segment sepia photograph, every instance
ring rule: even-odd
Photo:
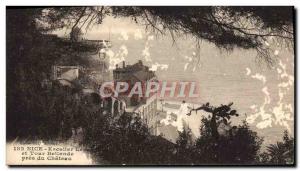
[[[296,127],[295,84],[296,58],[295,47],[296,9],[292,6],[100,6],[6,6],[6,42],[6,165],[11,166],[147,166],[269,166],[296,167],[295,150]]]

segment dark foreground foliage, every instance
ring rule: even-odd
[[[261,154],[260,155],[260,163],[262,163],[272,165],[280,165],[291,164],[289,165],[295,164],[295,157],[295,145],[294,147],[295,140],[294,138],[289,136],[287,131],[284,131],[283,140],[274,144],[269,144],[271,145],[267,146],[267,150]]]
[[[109,117],[100,115],[95,116],[91,119],[91,123],[85,128],[84,140],[83,144],[85,144],[93,155],[96,161],[109,161],[110,164],[125,164],[129,165],[134,164],[166,164],[171,163],[172,159],[175,145],[161,137],[151,136],[146,126],[142,123],[140,119],[131,115],[133,114],[126,113],[116,120],[112,122]]]
[[[229,131],[227,135],[220,135],[218,139],[212,136],[212,130],[210,124],[210,118],[202,118],[201,136],[194,142],[192,141],[191,132],[187,129],[180,133],[176,145],[158,136],[152,136],[149,132],[147,128],[138,117],[134,117],[131,113],[126,113],[116,120],[112,121],[109,117],[101,115],[94,115],[90,123],[84,130],[86,130],[83,144],[87,147],[88,151],[92,154],[94,160],[99,163],[105,163],[121,165],[121,164],[132,165],[219,165],[223,164],[228,165],[246,165],[269,164],[293,164],[294,148],[291,138],[287,138],[287,135],[284,136],[286,140],[280,152],[276,149],[271,149],[275,145],[270,145],[268,152],[260,153],[262,138],[258,137],[256,132],[252,131],[249,127],[246,122],[236,127],[232,127]]]

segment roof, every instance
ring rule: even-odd
[[[148,80],[149,80],[155,76],[153,72],[149,72],[148,70],[148,72],[143,70],[136,72],[132,74],[132,75],[138,79],[139,81]]]
[[[127,78],[132,76],[135,78],[139,81],[142,81],[149,80],[155,77],[155,73],[154,72],[149,70],[149,67],[143,65],[142,61],[140,61],[132,65],[126,65],[126,67],[124,63],[124,66],[120,68],[117,68],[113,71],[116,72],[126,73],[126,78],[123,78],[127,80],[129,79]]]

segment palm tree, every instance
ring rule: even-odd
[[[267,153],[268,153],[270,157],[270,161],[269,162],[273,164],[294,164],[294,138],[289,137],[287,131],[285,131],[284,134],[283,138],[283,142],[277,142],[276,144],[272,144],[267,147]]]
[[[276,144],[272,144],[267,147],[267,151],[271,157],[270,162],[274,164],[283,164],[287,163],[285,161],[285,156],[286,150],[285,152],[284,144],[281,142],[277,142]]]

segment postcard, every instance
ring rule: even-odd
[[[183,166],[295,166],[295,67],[295,9],[291,6],[75,6],[57,7],[46,6],[38,7],[6,6],[6,164],[12,166],[40,165],[63,166]]]

